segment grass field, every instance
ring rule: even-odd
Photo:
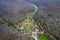
[[[38,40],[49,40],[47,36],[43,34],[39,34],[38,36]]]

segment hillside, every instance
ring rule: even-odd
[[[40,23],[38,25],[40,26],[41,25],[45,31],[46,35],[48,35],[49,36],[51,40],[60,40],[60,1],[58,0],[47,0],[49,1],[46,0],[41,2],[45,3],[41,5],[44,5],[42,6],[43,7],[39,6],[39,10],[34,17],[34,19],[35,19],[37,23]],[[47,2],[46,3],[46,1],[47,1]]]
[[[0,40],[60,40],[60,0],[0,0]]]

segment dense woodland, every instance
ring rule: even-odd
[[[35,29],[39,29],[40,32],[36,32],[38,33],[45,32],[41,34],[38,34],[38,38],[37,36],[38,40],[60,40],[60,0],[0,0],[0,40],[35,40],[33,36],[32,38],[32,32],[35,32]]]

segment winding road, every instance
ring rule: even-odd
[[[34,7],[34,11],[31,11],[30,13],[30,17],[36,14],[37,10],[38,10],[38,6],[33,3],[30,2],[26,0],[26,2],[28,2]]]
[[[32,17],[34,17],[34,14],[35,16],[38,10],[38,6],[35,4],[26,0],[28,2],[34,7],[34,11],[32,11],[29,13],[29,17],[34,20]],[[41,25],[40,28],[43,32],[44,31]]]
[[[34,20],[35,19],[31,18],[34,14],[35,15],[38,10],[38,6],[33,3],[29,2],[34,8],[34,11],[30,12],[29,15],[30,13],[29,17]],[[34,34],[32,34],[33,36],[32,37],[36,40],[37,40],[37,34],[35,37]],[[27,2],[28,2],[28,1],[27,0]],[[32,33],[33,33],[33,32],[32,31]]]
[[[35,15],[38,10],[38,6],[33,3],[29,2],[34,8],[34,11],[30,12],[29,15],[30,13],[29,17],[32,19],[35,20],[32,18],[31,17]],[[32,31],[32,37],[36,40],[38,39],[36,34],[37,33],[33,33]],[[35,34],[36,36],[34,36]],[[28,1],[27,0],[27,2],[28,2]]]

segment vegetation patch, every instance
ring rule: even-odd
[[[0,23],[1,23],[9,27],[15,28],[17,27],[13,24],[7,21],[2,17],[0,15]]]
[[[47,36],[43,34],[39,34],[38,36],[38,40],[49,40]]]

